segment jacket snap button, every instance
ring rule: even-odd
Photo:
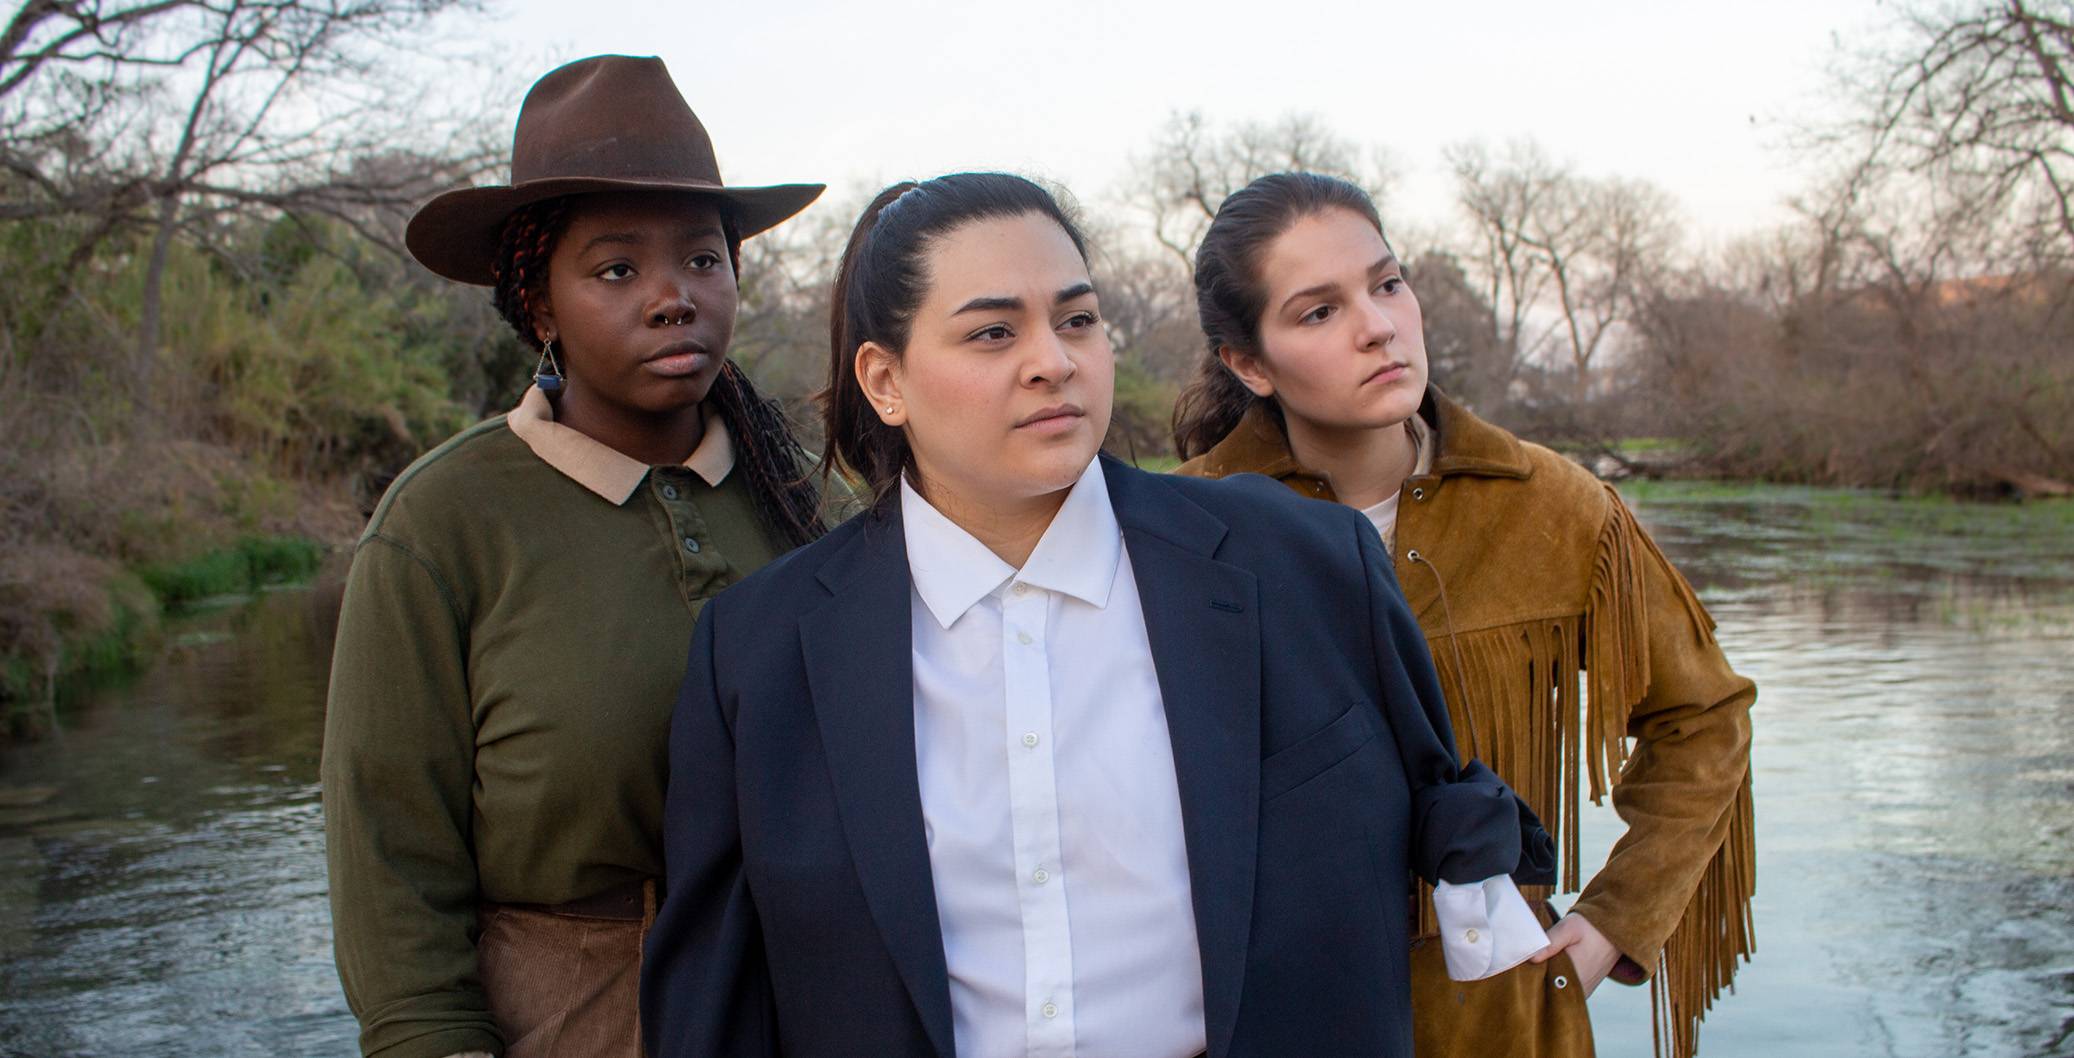
[[[1414,487],[1412,490],[1412,496],[1415,501],[1422,501],[1425,497],[1425,490],[1421,487]]]
[[[1422,557],[1420,553],[1417,549],[1411,549],[1406,554],[1407,560],[1415,563],[1421,561]]]
[[[1553,980],[1554,987],[1559,990],[1566,988],[1568,983],[1567,978],[1561,975],[1557,975]]]

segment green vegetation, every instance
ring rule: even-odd
[[[227,549],[207,553],[184,562],[150,566],[138,571],[138,575],[165,608],[179,608],[209,597],[255,591],[267,585],[305,581],[315,574],[325,554],[324,544],[301,537],[247,537]]]
[[[115,574],[101,587],[101,604],[41,614],[44,634],[36,652],[19,651],[0,661],[0,737],[36,734],[48,723],[56,698],[64,689],[98,685],[134,673],[158,647],[163,617],[211,597],[251,592],[273,585],[304,582],[316,575],[328,548],[309,538],[252,536],[237,540],[231,547],[196,555],[184,561],[157,564]]]
[[[1619,482],[1619,491],[1633,503],[1722,504],[1787,504],[1841,512],[1881,510],[1904,513],[1928,530],[1965,531],[1991,524],[2014,535],[2060,534],[2053,539],[2064,546],[2074,535],[2074,499],[2050,499],[2003,503],[1977,503],[1941,493],[1919,493],[1885,490],[1696,479],[1634,479]]]
[[[421,451],[507,400],[525,366],[501,336],[479,293],[411,274],[404,262],[342,225],[286,220],[215,232],[214,246],[177,244],[166,268],[165,343],[147,364],[128,347],[143,266],[140,240],[67,274],[59,251],[73,233],[60,221],[0,225],[0,268],[11,280],[0,292],[0,366],[23,413],[0,420],[0,736],[36,728],[59,687],[126,670],[156,644],[160,613],[204,599],[311,576],[327,547],[349,541],[383,479]]]

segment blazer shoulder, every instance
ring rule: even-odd
[[[1218,477],[1174,474],[1157,475],[1158,479],[1183,496],[1221,517],[1227,513],[1242,514],[1265,507],[1289,511],[1300,517],[1303,506],[1324,505],[1319,501],[1304,497],[1275,479],[1254,472],[1241,472]]]
[[[709,612],[718,605],[728,613],[747,612],[764,619],[799,613],[829,596],[829,591],[823,586],[821,574],[830,562],[856,544],[859,537],[868,532],[898,531],[896,526],[869,509],[848,518],[819,539],[779,556],[707,602]]]
[[[1255,473],[1240,473],[1218,478],[1162,476],[1161,480],[1224,523],[1233,543],[1297,559],[1309,559],[1332,555],[1355,556],[1359,530],[1374,530],[1358,511],[1339,503],[1305,497],[1275,479]]]

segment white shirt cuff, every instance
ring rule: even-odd
[[[1549,943],[1539,921],[1509,876],[1501,875],[1477,883],[1458,885],[1442,882],[1435,887],[1433,899],[1449,978],[1459,981],[1483,980],[1515,967]]]

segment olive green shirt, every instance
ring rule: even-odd
[[[503,1051],[476,976],[476,913],[480,902],[558,904],[660,874],[667,730],[697,614],[706,599],[775,557],[718,418],[708,414],[706,440],[685,466],[647,467],[553,421],[546,400],[532,389],[518,409],[465,431],[415,462],[391,485],[355,548],[335,650],[321,768],[337,964],[366,1055],[431,1058],[469,1051]]]

